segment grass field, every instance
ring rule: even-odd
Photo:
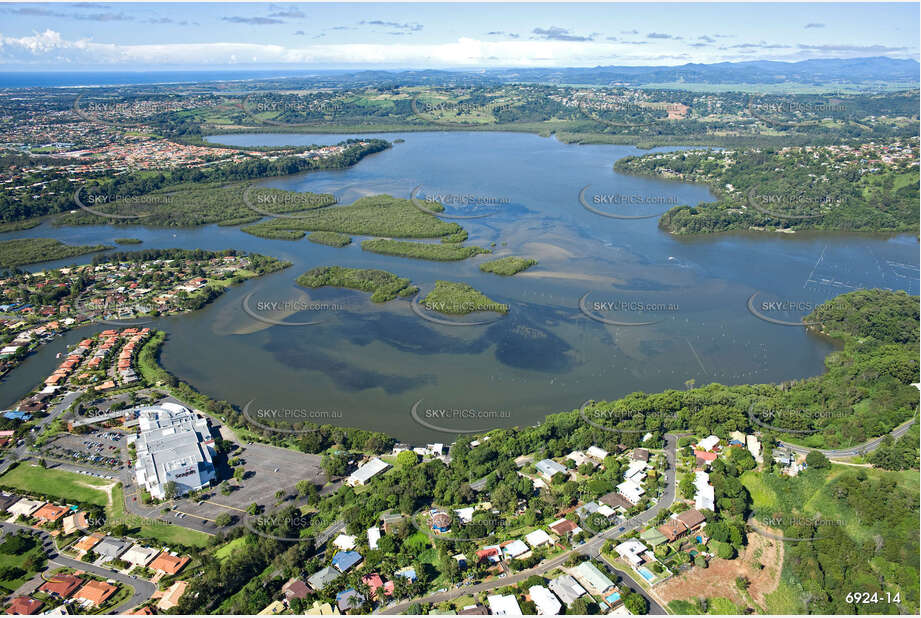
[[[234,552],[242,550],[245,546],[247,542],[247,536],[242,536],[229,542],[217,549],[214,553],[215,558],[216,558],[222,562],[231,556]]]
[[[47,469],[27,463],[22,463],[0,477],[0,484],[26,491],[57,497],[64,501],[72,503],[86,503],[98,505],[104,507],[108,505],[108,493],[101,487],[111,484],[111,481],[102,480],[84,475],[55,469]]]
[[[31,558],[39,558],[44,557],[40,545],[36,544],[36,546],[21,555],[15,555],[0,553],[0,569],[7,567],[16,567],[21,569],[26,572],[21,576],[15,579],[9,580],[0,580],[0,589],[4,589],[11,592],[16,590],[22,584],[33,576],[36,572],[31,572],[23,565]]]

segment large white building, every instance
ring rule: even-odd
[[[137,456],[135,472],[138,485],[145,487],[153,498],[165,499],[165,486],[170,482],[175,482],[177,496],[206,487],[216,476],[212,458],[214,454],[213,439],[206,419],[199,416],[183,406],[175,403],[165,402],[155,406],[140,408],[138,412],[139,432],[135,441]]]

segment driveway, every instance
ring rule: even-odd
[[[114,570],[73,559],[59,554],[50,535],[46,531],[37,530],[31,527],[0,522],[0,527],[8,532],[23,530],[39,534],[42,547],[49,561],[49,565],[55,565],[90,572],[101,577],[117,581],[121,584],[131,586],[134,592],[130,598],[108,612],[110,614],[123,614],[129,609],[137,606],[147,601],[157,589],[156,585],[146,580],[123,574]]]

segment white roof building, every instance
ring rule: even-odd
[[[753,435],[747,435],[746,438],[746,445],[749,451],[756,460],[758,462],[762,462],[763,460],[761,452],[761,444],[757,437]]]
[[[605,450],[593,445],[588,448],[586,452],[587,455],[596,459],[602,461],[607,457],[609,453]]]
[[[586,454],[581,451],[574,451],[569,453],[566,457],[574,462],[576,466],[580,466],[585,463],[591,463]]]
[[[565,574],[550,581],[548,587],[569,607],[577,599],[586,594],[586,590],[571,575]]]
[[[507,615],[522,616],[521,610],[514,595],[488,595],[487,600],[492,615]]]
[[[356,541],[356,537],[352,535],[340,534],[334,539],[333,544],[334,546],[343,551],[348,551],[354,548]]]
[[[506,556],[511,558],[515,558],[524,554],[529,551],[528,547],[523,541],[516,539],[503,547],[502,549]]]
[[[377,527],[372,527],[367,530],[367,536],[369,544],[369,548],[373,550],[378,549],[378,542],[381,537],[380,529]]]
[[[598,594],[603,594],[609,589],[614,587],[614,583],[593,564],[589,560],[581,563],[572,569],[572,573],[588,590]]]
[[[121,556],[121,560],[129,563],[135,565],[145,566],[149,563],[160,553],[159,549],[150,548],[137,544],[135,544],[130,548]]]
[[[145,487],[152,497],[165,499],[165,486],[171,482],[176,484],[177,496],[208,486],[216,476],[213,461],[213,439],[207,421],[180,404],[165,402],[155,406],[140,408],[138,412],[138,424],[140,431],[135,441],[137,456],[135,472],[138,485]]]
[[[647,462],[643,461],[632,461],[624,473],[624,479],[633,480],[638,483],[642,483],[646,476],[646,470],[648,466]]]
[[[532,601],[537,608],[538,615],[559,615],[562,605],[555,595],[551,591],[545,587],[540,585],[529,587],[529,593]]]
[[[351,486],[364,485],[375,476],[388,469],[391,466],[379,458],[375,457],[365,464],[361,466],[356,470],[347,478],[346,483]]]
[[[641,500],[645,490],[639,484],[632,480],[627,480],[616,486],[616,488],[618,493],[623,496],[630,502],[635,505]]]
[[[535,464],[538,471],[544,478],[551,480],[553,476],[559,473],[566,474],[567,472],[566,467],[559,463],[550,459],[543,459]]]
[[[15,516],[21,515],[27,517],[31,516],[36,511],[44,505],[45,505],[45,501],[32,500],[24,498],[8,507],[7,511]]]
[[[647,547],[641,542],[635,539],[631,539],[620,544],[615,547],[615,551],[623,558],[635,566],[640,566],[643,562],[642,554],[647,551]]]
[[[533,549],[546,544],[550,544],[552,540],[548,533],[542,529],[537,529],[525,536],[525,539],[528,545]]]
[[[715,512],[715,498],[714,489],[709,483],[709,474],[703,471],[696,471],[694,485],[696,489],[695,500],[695,506],[696,510],[707,509]]]
[[[719,436],[711,435],[706,438],[699,441],[697,446],[700,450],[709,451],[713,451],[720,441]]]
[[[466,507],[458,509],[454,509],[454,511],[457,515],[459,520],[462,524],[466,524],[471,522],[475,511],[474,507]]]

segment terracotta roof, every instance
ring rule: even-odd
[[[551,530],[558,534],[565,534],[570,532],[574,530],[578,527],[577,524],[568,519],[558,523],[550,525]]]
[[[97,606],[101,605],[118,590],[116,587],[105,582],[90,580],[74,595],[74,599],[87,601]]]
[[[69,509],[65,507],[47,503],[32,514],[33,518],[49,521],[55,521],[65,515]]]
[[[59,596],[64,599],[69,598],[78,587],[84,583],[82,579],[71,574],[66,574],[62,573],[51,575],[38,589],[39,591]]]
[[[296,598],[301,599],[305,598],[310,592],[309,588],[301,579],[292,578],[282,586],[282,591],[288,599]]]
[[[84,537],[74,545],[75,549],[85,552],[90,550],[98,544],[105,536],[97,532]]]
[[[186,581],[177,581],[165,591],[165,593],[156,606],[163,611],[168,610],[178,605],[179,600],[185,591],[188,585]]]
[[[657,529],[671,541],[675,540],[687,532],[687,528],[684,523],[676,519],[669,519]]]
[[[43,606],[43,602],[37,600],[30,597],[21,596],[14,599],[13,600],[6,611],[7,614],[14,615],[28,615],[37,614],[41,607]]]
[[[190,558],[185,556],[181,557],[175,556],[164,551],[159,554],[147,567],[155,571],[162,571],[171,575],[177,573],[189,562]]]

